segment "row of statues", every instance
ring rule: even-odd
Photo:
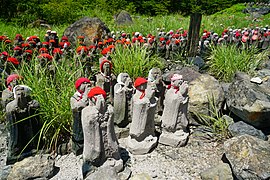
[[[159,143],[176,147],[184,146],[186,144],[189,134],[187,127],[188,125],[187,115],[188,97],[188,84],[183,79],[182,75],[174,74],[171,78],[171,84],[167,86],[162,84],[163,90],[158,86],[163,82],[159,79],[160,71],[158,68],[153,68],[148,79],[138,77],[133,84],[131,79],[127,73],[120,73],[117,78],[117,83],[113,86],[114,90],[113,103],[111,103],[111,98],[106,97],[109,93],[99,86],[93,86],[90,80],[86,78],[79,78],[75,83],[76,90],[70,101],[74,117],[73,126],[72,149],[76,156],[82,152],[84,161],[83,166],[83,174],[85,175],[97,167],[105,165],[109,165],[116,168],[117,173],[123,169],[123,162],[121,159],[119,151],[119,144],[115,132],[114,126],[124,127],[129,126],[129,135],[126,141],[126,148],[133,154],[145,154],[151,151],[157,145],[158,141],[155,131],[155,117],[160,112],[162,124],[161,123],[162,132],[159,139]],[[164,109],[159,111],[159,106]]]

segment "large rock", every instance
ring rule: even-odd
[[[237,73],[234,82],[232,82],[230,86],[226,97],[227,103],[229,110],[233,112],[237,116],[244,121],[260,129],[270,127],[270,87],[269,83],[263,82],[262,84],[258,84],[250,82],[251,78],[247,75],[243,73]]]
[[[115,15],[114,16],[114,17],[116,24],[120,25],[125,24],[132,24],[133,22],[133,21],[129,13],[123,10],[121,12]]]
[[[39,178],[48,179],[52,177],[54,175],[55,171],[54,160],[51,159],[49,155],[36,155],[38,156],[26,158],[23,160],[14,164],[12,167],[10,174],[8,176],[7,180],[11,180],[18,179],[22,180]]]
[[[250,180],[269,179],[270,177],[270,146],[269,142],[247,135],[240,136],[234,137],[228,140],[224,144],[225,156],[231,166],[232,170],[234,174],[239,180],[250,179]]]
[[[229,164],[223,163],[221,163],[213,167],[206,170],[200,174],[202,179],[203,180],[232,180],[233,178],[231,170]]]
[[[222,107],[224,100],[224,92],[219,82],[213,77],[207,74],[202,74],[197,78],[189,83],[189,88],[188,92],[189,96],[189,104],[188,111],[194,114],[199,113],[197,114],[211,115],[210,111],[213,110],[210,106],[214,104],[219,111]]]
[[[96,171],[92,173],[88,176],[87,176],[85,180],[98,180],[96,179],[103,180],[118,180],[119,178],[114,168],[110,167],[101,167],[96,170]]]
[[[249,125],[242,121],[241,121],[234,123],[229,126],[228,129],[233,136],[238,136],[246,134],[250,135],[263,140],[268,140],[267,136],[260,130],[257,129],[250,125]]]
[[[72,45],[76,46],[77,38],[77,36],[85,36],[85,43],[86,45],[90,45],[92,41],[93,38],[96,37],[100,38],[107,33],[111,32],[110,31],[106,25],[98,18],[94,18],[85,17],[77,21],[71,25],[65,30],[63,35],[68,37]]]

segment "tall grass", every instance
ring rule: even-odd
[[[259,53],[257,48],[251,48],[247,50],[243,50],[238,48],[234,45],[224,45],[222,46],[213,47],[212,50],[209,60],[210,73],[216,77],[218,79],[226,82],[230,82],[237,71],[246,72],[250,74],[252,74],[256,68],[260,65],[262,61],[267,59],[267,56],[268,52],[266,51]]]
[[[134,45],[134,46],[127,48],[125,48],[121,46],[117,46],[115,53],[112,55],[113,63],[113,72],[116,74],[120,74],[118,73],[124,72],[128,73],[133,80],[138,77],[147,77],[148,75],[149,70],[154,67],[163,68],[163,64],[157,56],[150,56],[147,49]]]
[[[72,112],[70,106],[70,97],[75,93],[74,83],[80,74],[82,67],[76,67],[74,63],[70,61],[66,60],[60,64],[53,62],[53,64],[55,67],[55,78],[51,77],[44,69],[37,69],[38,61],[35,57],[30,64],[23,64],[20,70],[19,69],[19,74],[24,77],[24,84],[32,88],[32,94],[33,98],[37,100],[40,104],[40,109],[41,119],[43,126],[41,130],[41,134],[40,138],[45,141],[46,147],[52,150],[56,149],[57,145],[63,141],[67,141],[70,135],[71,130],[72,116]]]

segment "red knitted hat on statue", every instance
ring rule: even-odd
[[[9,85],[12,81],[20,79],[22,79],[22,76],[20,76],[17,74],[13,74],[8,76],[6,82],[7,80],[7,85]]]
[[[141,85],[147,83],[147,80],[145,78],[139,77],[135,80],[134,85],[135,89],[136,88]]]
[[[88,95],[89,98],[91,98],[95,96],[96,95],[103,95],[104,99],[106,98],[106,93],[102,88],[97,86],[97,87],[92,88],[89,92]]]
[[[78,89],[79,89],[80,85],[85,82],[86,82],[91,84],[90,80],[87,78],[82,77],[82,78],[77,79],[75,83],[75,88]]]
[[[105,63],[109,63],[110,65],[110,69],[112,69],[112,63],[108,60],[103,60],[100,65],[100,70],[103,74],[103,71],[104,73],[103,66]]]

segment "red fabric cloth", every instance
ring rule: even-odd
[[[147,81],[145,78],[139,77],[135,80],[134,85],[135,89],[136,88],[141,85],[148,82]]]
[[[9,85],[12,81],[20,79],[22,79],[22,76],[20,76],[17,74],[13,74],[8,76],[6,82],[7,80],[7,85]]]

